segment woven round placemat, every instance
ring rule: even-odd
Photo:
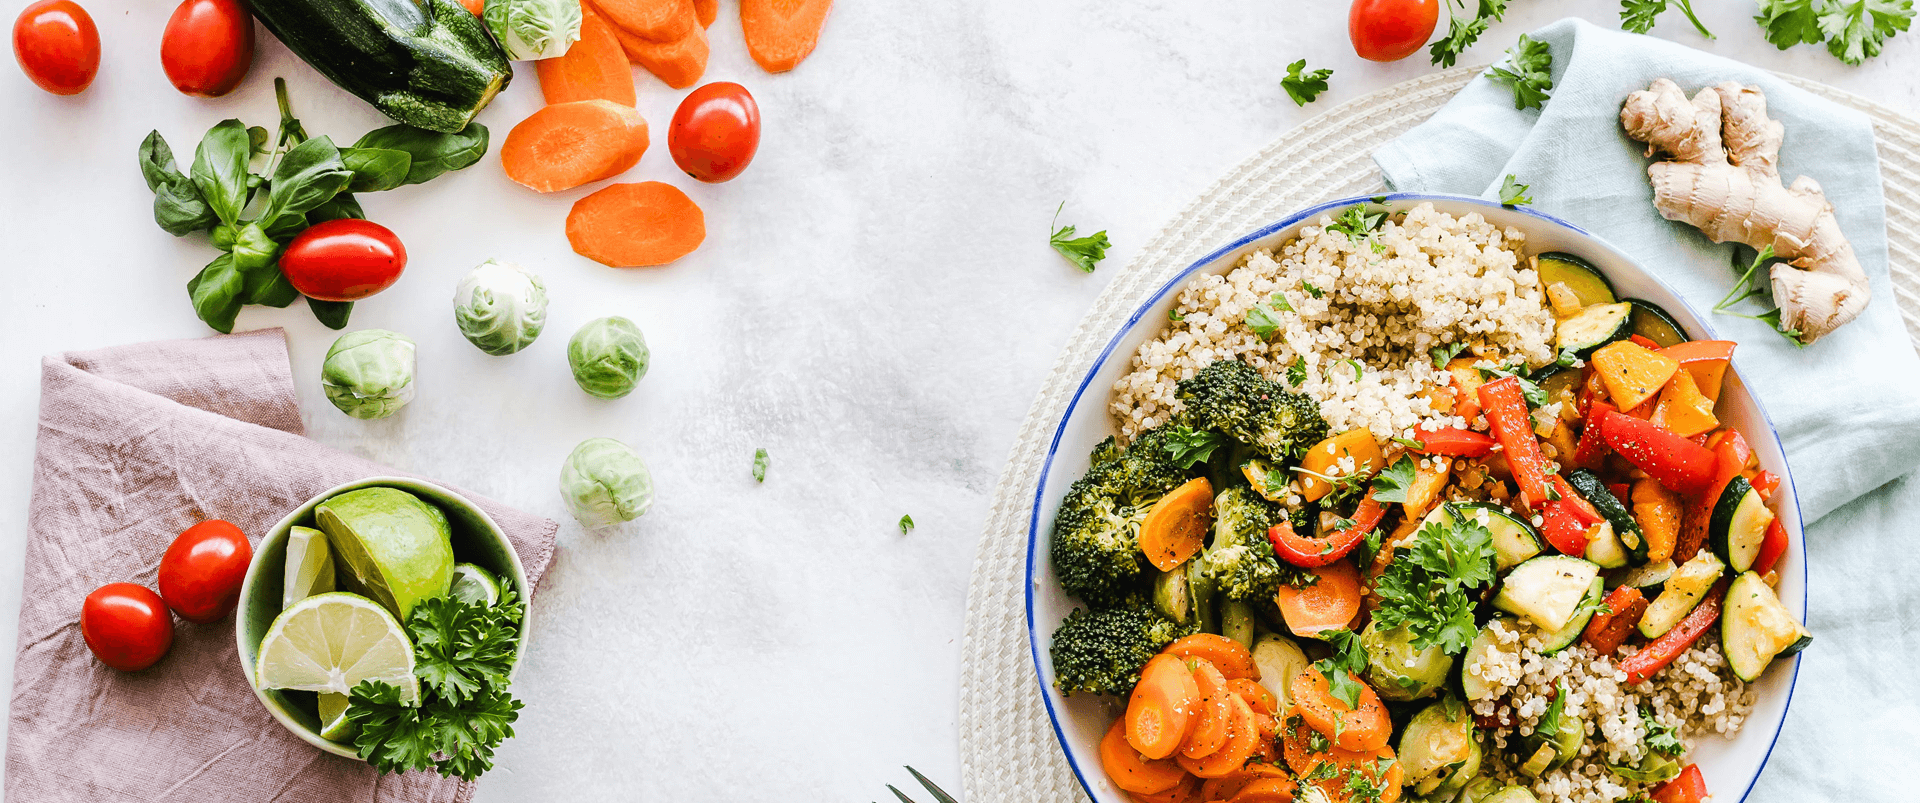
[[[1228,172],[1180,212],[1115,277],[1077,327],[1026,417],[996,491],[971,577],[962,660],[959,734],[965,799],[973,803],[1044,803],[1086,800],[1058,745],[1040,694],[1029,649],[1024,608],[1027,527],[1046,446],[1074,390],[1109,337],[1146,296],[1214,247],[1303,207],[1334,199],[1372,194],[1384,188],[1371,156],[1375,148],[1430,117],[1485,65],[1447,70],[1387,88],[1337,106],[1294,129]],[[1787,82],[1868,115],[1874,122],[1887,203],[1887,222],[1895,295],[1911,337],[1920,346],[1920,122],[1918,119],[1836,88],[1784,75]]]

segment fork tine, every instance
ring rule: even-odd
[[[898,789],[890,784],[886,787],[903,803],[915,803]]]
[[[958,801],[912,767],[907,765],[906,769],[934,796],[937,803],[958,803]]]

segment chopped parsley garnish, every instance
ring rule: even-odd
[[[1319,94],[1328,89],[1328,80],[1334,71],[1325,68],[1303,73],[1306,65],[1305,58],[1294,62],[1287,67],[1287,74],[1281,81],[1283,89],[1296,104],[1303,107],[1317,98]]]
[[[1053,229],[1049,243],[1057,251],[1084,272],[1093,272],[1097,263],[1103,259],[1110,243],[1104,230],[1086,237],[1075,238],[1076,228],[1073,224]],[[1064,200],[1056,211],[1053,223],[1057,225],[1057,218],[1064,205]]]
[[[1247,311],[1245,318],[1246,325],[1263,339],[1270,339],[1283,325],[1275,313],[1282,312],[1295,312],[1283,294],[1276,293],[1265,303],[1256,305]]]
[[[1550,400],[1547,393],[1538,385],[1519,373],[1526,367],[1521,363],[1515,363],[1510,365],[1491,368],[1475,366],[1483,378],[1490,380],[1508,376],[1516,378],[1520,385],[1523,397],[1530,406],[1539,407],[1548,404]]]
[[[766,449],[758,448],[755,453],[752,465],[752,475],[757,482],[764,482],[769,462],[769,458]]]
[[[1375,501],[1382,503],[1407,503],[1407,492],[1416,477],[1416,468],[1413,459],[1404,455],[1394,463],[1388,466],[1372,479],[1372,487]]]
[[[1349,207],[1328,226],[1327,230],[1344,235],[1350,240],[1357,242],[1367,238],[1382,225],[1387,215],[1386,210],[1370,213],[1364,204]]]
[[[1518,183],[1515,174],[1508,174],[1504,177],[1500,191],[1500,203],[1509,206],[1533,204],[1533,200],[1526,193],[1530,190],[1530,185]]]
[[[1489,70],[1490,80],[1510,85],[1514,95],[1515,109],[1539,109],[1549,99],[1553,85],[1550,73],[1552,61],[1549,45],[1543,41],[1532,39],[1523,33],[1513,47],[1507,51],[1508,58],[1505,66],[1495,66]]]
[[[1390,441],[1410,450],[1418,451],[1424,449],[1425,445],[1417,440],[1398,436],[1390,438]]]
[[[1314,664],[1328,679],[1330,694],[1346,705],[1349,710],[1357,709],[1363,685],[1357,678],[1363,674],[1368,662],[1368,654],[1359,637],[1350,631],[1342,628],[1323,631],[1318,635],[1333,648],[1333,655]]]
[[[1444,369],[1448,363],[1467,348],[1467,344],[1463,342],[1458,342],[1434,347],[1429,352],[1437,369]]]
[[[1568,691],[1563,681],[1556,685],[1556,693],[1552,701],[1539,720],[1536,728],[1537,732],[1545,734],[1558,734],[1563,726],[1563,716],[1565,701]]]
[[[1183,321],[1186,316],[1176,308],[1172,309],[1169,309],[1168,316],[1169,320],[1175,322]]]
[[[1302,281],[1302,287],[1312,298],[1319,299],[1324,296],[1324,292],[1316,286],[1308,282]]]
[[[1406,626],[1416,650],[1438,645],[1448,654],[1459,654],[1478,633],[1474,618],[1475,596],[1467,592],[1492,584],[1494,548],[1489,530],[1474,519],[1444,519],[1429,523],[1415,536],[1406,554],[1392,561],[1374,586],[1382,601],[1373,618],[1384,628]]]
[[[1354,375],[1354,380],[1357,382],[1361,380],[1363,376],[1363,367],[1361,363],[1355,359],[1350,358],[1339,361],[1348,365],[1353,369]]]
[[[1303,357],[1297,356],[1295,361],[1287,367],[1287,377],[1289,384],[1298,387],[1302,386],[1308,377],[1307,365]]]
[[[1639,711],[1646,733],[1645,744],[1652,753],[1677,758],[1686,750],[1678,735],[1677,728],[1660,724],[1650,713],[1643,709]]]
[[[1228,437],[1208,430],[1197,430],[1186,424],[1181,424],[1169,430],[1166,442],[1166,448],[1175,464],[1184,469],[1209,460],[1215,451],[1228,443]]]
[[[910,515],[903,515],[898,522],[898,526],[901,534],[905,535],[915,528],[915,523]]]

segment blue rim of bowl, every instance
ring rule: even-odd
[[[1716,339],[1712,327],[1684,297],[1626,253],[1603,238],[1565,220],[1525,206],[1508,206],[1473,196],[1402,192],[1337,199],[1302,210],[1235,240],[1202,257],[1169,280],[1139,306],[1105,346],[1074,393],[1051,439],[1036,488],[1029,523],[1024,598],[1031,658],[1052,729],[1071,770],[1089,799],[1099,800],[1068,746],[1050,690],[1042,678],[1041,638],[1035,617],[1033,593],[1043,496],[1064,431],[1089,387],[1123,340],[1152,308],[1202,270],[1237,250],[1315,216],[1361,203],[1448,201],[1514,211],[1569,230],[1617,254],[1674,297],[1699,325],[1709,339]],[[1780,472],[1794,504],[1801,531],[1792,546],[1802,569],[1801,621],[1806,621],[1809,576],[1805,548],[1805,522],[1790,467],[1783,458]],[[1801,654],[1791,656],[1792,668],[1786,700],[1768,746],[1739,800],[1745,803],[1770,758],[1784,725],[1797,681]],[[1749,388],[1746,392],[1784,455],[1785,450],[1776,427],[1757,395]]]

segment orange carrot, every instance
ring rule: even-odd
[[[1238,642],[1224,636],[1208,633],[1198,633],[1174,640],[1162,652],[1183,658],[1203,658],[1214,666],[1228,679],[1246,678],[1258,681],[1260,674],[1248,649]]]
[[[1282,720],[1281,734],[1284,760],[1296,775],[1306,775],[1323,757],[1324,749],[1314,749],[1314,737],[1317,732],[1300,717],[1297,706],[1290,706]],[[1331,748],[1329,742],[1324,746]]]
[[[1186,738],[1197,718],[1193,716],[1200,697],[1198,683],[1182,658],[1162,653],[1149,660],[1131,695],[1125,715],[1127,741],[1141,754],[1151,759],[1162,759],[1174,754]]]
[[[612,267],[642,267],[668,264],[694,251],[705,238],[704,216],[699,207],[678,188],[659,182],[610,185],[576,202],[567,217],[566,234],[576,253]]]
[[[1137,803],[1206,803],[1206,798],[1200,796],[1202,787],[1201,780],[1182,771],[1181,780],[1173,787],[1160,793],[1148,794],[1128,792],[1126,796]]]
[[[605,100],[584,100],[545,106],[511,129],[501,149],[501,160],[509,179],[538,192],[553,192],[608,178],[632,167],[648,147],[647,124],[634,108]]]
[[[1356,751],[1371,751],[1385,746],[1391,736],[1392,724],[1388,714],[1376,692],[1364,681],[1356,679],[1360,689],[1357,706],[1349,708],[1345,702],[1332,695],[1327,678],[1318,667],[1309,666],[1307,670],[1295,676],[1289,690],[1299,716],[1310,726],[1329,738],[1335,747]]]
[[[1247,788],[1260,781],[1279,778],[1284,779],[1288,777],[1285,769],[1277,766],[1255,763],[1250,763],[1241,769],[1217,778],[1207,779],[1200,787],[1200,801],[1224,801],[1233,800]]]
[[[1236,696],[1229,689],[1227,680],[1209,661],[1188,658],[1200,695],[1196,711],[1197,719],[1181,748],[1181,754],[1189,758],[1200,758],[1211,754],[1222,747],[1228,740],[1232,711],[1230,700]]]
[[[811,53],[815,46],[832,5],[832,0],[741,0],[740,15],[744,36],[751,56],[766,72],[777,73],[792,70]]]
[[[1245,786],[1231,799],[1231,803],[1290,803],[1294,800],[1296,786],[1292,779],[1284,777],[1269,777],[1255,780]]]
[[[1296,635],[1313,636],[1324,630],[1347,627],[1358,612],[1362,597],[1359,573],[1352,563],[1342,560],[1320,567],[1306,570],[1317,576],[1317,582],[1303,588],[1282,584],[1275,593],[1275,600],[1289,629]]]
[[[637,37],[651,42],[671,42],[686,36],[691,29],[699,27],[697,15],[691,0],[592,0],[598,11],[606,16],[612,24]]]
[[[1354,751],[1332,748],[1325,759],[1336,766],[1330,777],[1317,778],[1306,782],[1319,788],[1332,803],[1395,803],[1401,798],[1404,770],[1391,747],[1383,747],[1373,751]],[[1355,794],[1350,777],[1356,773],[1368,779],[1379,791],[1379,796]],[[1390,760],[1383,777],[1380,770],[1384,759]]]
[[[683,37],[665,42],[652,42],[628,31],[616,28],[615,33],[627,57],[632,64],[646,69],[672,88],[685,88],[699,81],[704,74],[710,52],[708,39],[704,28],[693,26]]]
[[[462,7],[471,13],[476,16],[482,16],[484,9],[484,0],[459,0]]]
[[[1172,570],[1196,554],[1203,545],[1212,521],[1212,488],[1207,478],[1199,476],[1182,484],[1153,505],[1141,525],[1137,539],[1139,548],[1153,566],[1163,572]]]
[[[581,36],[563,56],[535,61],[538,79],[546,103],[550,105],[582,100],[600,99],[632,107],[637,103],[631,68],[611,25],[587,5],[583,5]]]
[[[1183,755],[1176,756],[1176,761],[1189,772],[1201,778],[1221,777],[1242,769],[1257,747],[1261,737],[1250,707],[1238,697],[1233,697],[1229,699],[1233,710],[1228,740],[1221,748],[1202,758],[1191,759]]]
[[[1149,760],[1136,751],[1128,742],[1125,736],[1124,718],[1115,721],[1100,743],[1100,754],[1103,768],[1116,785],[1129,792],[1145,794],[1157,794],[1174,788],[1189,775],[1172,760]]]
[[[1278,698],[1260,682],[1246,678],[1235,678],[1228,681],[1228,686],[1231,691],[1246,700],[1257,714],[1273,715],[1277,712]]]
[[[718,12],[718,0],[693,0],[693,5],[699,25],[704,28],[710,27],[717,18]]]

